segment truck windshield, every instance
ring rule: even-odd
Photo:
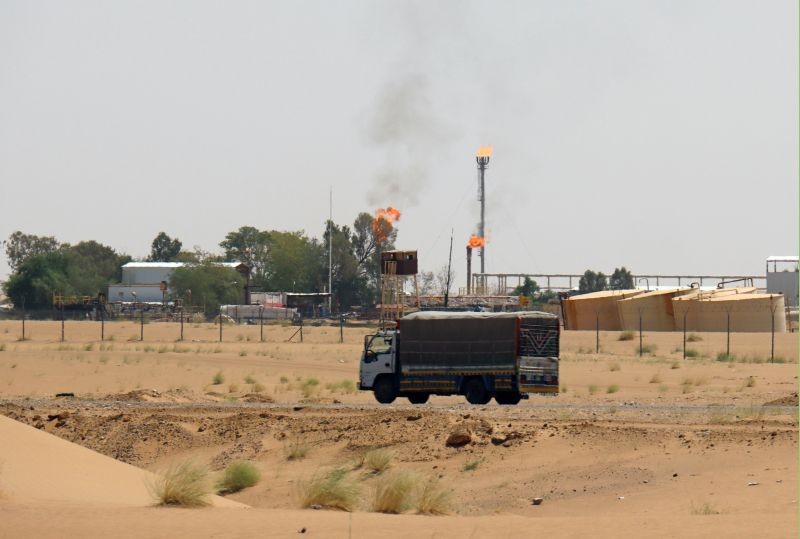
[[[374,354],[380,354],[389,352],[391,348],[391,344],[392,340],[390,336],[379,335],[375,335],[371,340],[368,345],[367,350],[368,354],[370,352]]]

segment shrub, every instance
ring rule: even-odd
[[[94,344],[92,343],[86,343],[88,344],[84,345],[84,350],[87,351],[92,351],[94,347]]]
[[[687,337],[687,342],[698,342],[703,340],[702,337],[694,333],[690,333]]]
[[[650,380],[649,383],[653,384],[656,383],[661,383],[662,381],[661,375],[657,373],[653,375]]]
[[[244,382],[248,384],[255,384],[258,382],[257,381],[252,374],[248,374],[244,379]]]
[[[653,344],[643,344],[641,348],[641,352],[643,354],[654,354],[657,348],[657,346]],[[636,353],[638,354],[640,350],[640,349],[637,345],[636,349]]]
[[[482,462],[482,459],[477,459],[466,462],[463,466],[461,471],[473,471],[477,469]]]
[[[394,454],[391,450],[384,448],[379,448],[368,451],[364,456],[363,466],[375,473],[380,473],[386,470],[391,466]]]
[[[228,389],[229,393],[234,393],[239,391],[239,387],[238,384],[233,383],[229,385]]]
[[[756,384],[756,380],[754,376],[748,376],[745,381],[744,385],[749,388],[753,388]]]
[[[588,389],[590,395],[594,395],[597,392],[598,388],[596,385],[590,385],[589,384]]]
[[[612,384],[607,387],[606,393],[611,394],[615,393],[619,391],[619,386],[616,384]]]
[[[676,361],[673,361],[671,364],[670,368],[674,370],[679,369],[680,367],[680,362]]]
[[[613,372],[618,371],[621,369],[620,363],[614,362],[609,365],[609,370]]]
[[[221,370],[214,375],[213,380],[213,384],[216,385],[220,385],[224,383],[225,379],[225,377]]]
[[[239,352],[239,356],[242,357],[248,356],[247,355],[247,351],[245,350],[240,350]]]
[[[169,351],[169,349],[166,345],[162,345],[158,348],[157,353],[161,354],[165,353]]]
[[[618,341],[631,341],[635,338],[635,333],[632,331],[623,331],[618,337]]]
[[[451,505],[451,493],[441,487],[438,481],[433,478],[429,478],[422,487],[416,505],[416,509],[418,513],[432,515],[441,515],[449,512]]]
[[[357,506],[360,492],[357,484],[348,477],[346,469],[338,468],[324,475],[317,475],[305,486],[302,498],[302,507],[309,507],[314,505],[347,511],[353,511]]]
[[[289,382],[289,381],[288,377],[284,376],[281,376],[280,379],[280,383],[284,383],[284,384]]]
[[[708,502],[705,502],[701,504],[696,505],[693,501],[690,506],[690,513],[693,515],[717,515],[721,513]]]
[[[347,394],[354,393],[356,390],[355,383],[351,380],[347,379],[334,383],[330,383],[326,385],[326,388],[333,393],[340,392],[338,393]]]
[[[699,356],[699,352],[695,349],[687,348],[685,352],[686,357],[689,358],[695,358]]]
[[[4,343],[2,344],[0,344],[0,352],[5,351],[6,349],[6,344]]]
[[[399,471],[383,477],[377,482],[373,504],[373,510],[377,512],[398,514],[406,511],[411,508],[413,501],[413,495],[418,482],[418,477],[414,473],[407,471]]]
[[[722,362],[730,362],[735,361],[736,357],[734,354],[729,354],[725,352],[719,352],[716,357],[716,360]]]
[[[243,461],[237,461],[232,463],[226,468],[224,473],[217,485],[217,489],[220,494],[233,493],[255,485],[261,480],[261,473],[252,463]]]
[[[265,392],[266,388],[263,384],[259,383],[255,383],[252,387],[252,391],[256,393],[260,393]]]
[[[302,437],[293,437],[284,445],[284,451],[287,460],[299,460],[306,457],[310,449],[309,445]]]
[[[160,505],[177,505],[187,507],[201,507],[209,504],[208,496],[212,493],[208,480],[208,472],[206,468],[189,461],[184,461],[178,464],[170,466],[164,474],[156,479],[151,490]]]

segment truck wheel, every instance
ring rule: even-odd
[[[503,393],[499,393],[495,395],[496,402],[500,405],[515,405],[519,403],[521,399],[521,395],[518,393],[505,392]]]
[[[392,379],[386,376],[381,376],[375,381],[373,391],[377,401],[382,404],[391,404],[396,398],[396,392]]]
[[[430,395],[426,393],[414,393],[407,396],[411,404],[425,404],[429,399]]]
[[[464,394],[467,401],[471,404],[487,404],[491,398],[491,396],[487,390],[482,380],[474,378],[467,381],[464,387]]]

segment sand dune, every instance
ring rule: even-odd
[[[98,505],[139,507],[153,505],[154,500],[147,486],[156,478],[154,474],[113,459],[0,415],[0,462],[2,466],[0,473],[0,486],[4,499],[22,503],[41,502],[63,502],[79,505]],[[215,507],[244,507],[244,505],[216,496],[211,501]]]

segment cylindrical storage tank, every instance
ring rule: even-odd
[[[617,331],[621,329],[619,314],[617,306],[617,301],[636,296],[644,292],[640,290],[616,290],[614,291],[601,291],[573,296],[563,301],[564,315],[566,322],[566,330],[594,330],[599,326],[599,330],[612,331]]]
[[[641,314],[641,322],[643,331],[672,331],[676,330],[672,298],[692,293],[692,289],[675,289],[647,291],[637,296],[617,301],[617,306],[619,314],[621,329],[635,331],[639,329],[639,320]]]
[[[707,332],[725,332],[728,328],[728,318],[730,314],[730,332],[770,332],[774,328],[775,332],[786,332],[785,305],[783,295],[750,293],[740,294],[713,295],[709,298],[682,302],[680,297],[673,300],[676,328],[683,330],[683,313],[686,312],[686,326],[688,331]]]

